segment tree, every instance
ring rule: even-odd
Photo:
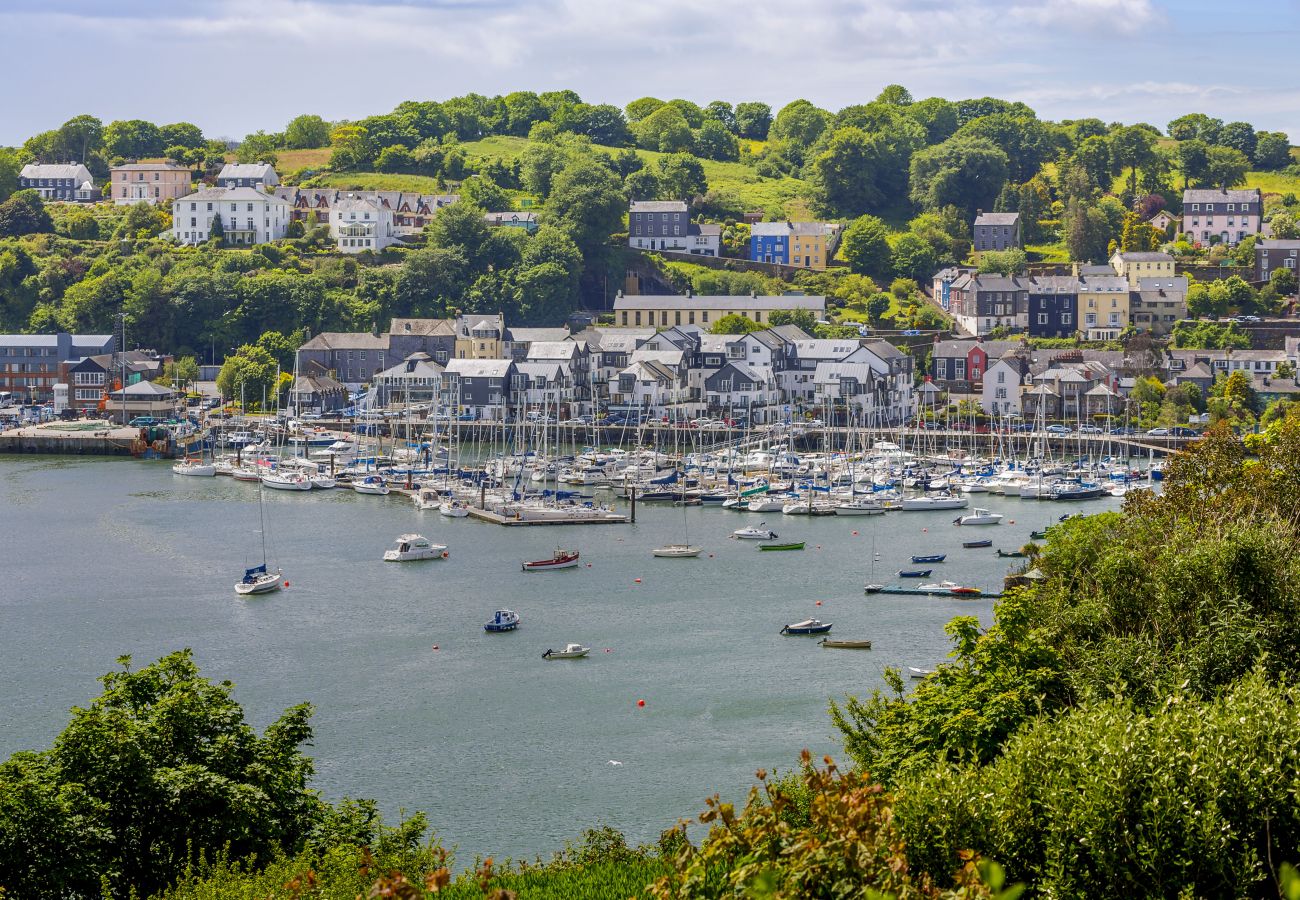
[[[739,157],[738,141],[730,129],[721,121],[711,118],[706,118],[696,135],[695,144],[696,155],[709,159],[721,161],[734,161]]]
[[[1257,147],[1257,136],[1254,128],[1248,123],[1238,121],[1228,123],[1223,126],[1215,143],[1238,150],[1247,158],[1254,158]]]
[[[375,152],[372,148],[367,129],[357,125],[340,125],[333,129],[330,136],[330,145],[332,149],[329,167],[337,170],[360,169],[367,165],[374,157]]]
[[[863,215],[848,225],[844,232],[841,244],[841,253],[852,271],[857,274],[884,275],[890,271],[889,229],[881,219],[870,215]]]
[[[18,188],[19,173],[22,167],[15,153],[4,149],[0,147],[0,203],[7,201]]]
[[[589,264],[611,235],[622,227],[626,208],[619,180],[609,168],[591,159],[581,158],[574,161],[556,176],[543,218],[545,223],[556,225],[567,233],[573,240]]]
[[[737,132],[737,127],[735,111],[730,103],[720,100],[713,100],[704,109],[705,120],[711,119],[720,123],[730,131],[734,136]]]
[[[376,170],[387,173],[408,172],[416,169],[416,161],[412,153],[405,145],[395,144],[384,148],[378,155],[374,164]]]
[[[1127,252],[1147,252],[1156,250],[1159,246],[1163,235],[1155,228],[1144,221],[1134,211],[1124,215],[1120,244],[1120,249]]]
[[[70,158],[85,163],[89,158],[91,153],[100,149],[103,143],[104,128],[100,119],[90,115],[83,114],[74,117],[63,124],[58,131],[60,142]]]
[[[772,122],[772,111],[768,104],[760,102],[741,102],[736,105],[735,111],[736,129],[739,136],[747,139],[763,141],[767,139]]]
[[[1231,188],[1244,184],[1249,167],[1249,162],[1245,154],[1233,148],[1221,146],[1210,146],[1207,150],[1206,166],[1202,186],[1209,186]]]
[[[1204,114],[1192,113],[1180,117],[1171,121],[1167,127],[1168,135],[1178,141],[1198,139],[1207,143],[1217,143],[1222,125],[1222,120],[1212,118]]]
[[[52,232],[54,228],[51,218],[36,190],[27,189],[15,192],[0,205],[0,237],[15,237],[27,234],[46,232]]]
[[[225,852],[232,860],[299,850],[325,807],[308,786],[314,767],[300,749],[312,739],[309,704],[289,708],[259,736],[246,722],[228,681],[216,685],[201,676],[188,649],[132,672],[129,657],[120,658],[124,670],[103,676],[104,692],[85,708],[78,708],[49,751],[19,753],[0,766],[0,797],[12,798],[0,805],[0,866],[8,890],[22,897],[100,896],[102,875],[114,896],[153,895],[178,877],[185,866],[203,854],[212,859]]]
[[[246,136],[236,150],[235,154],[237,162],[244,163],[263,162],[274,165],[277,160],[275,150],[283,144],[283,136],[278,134],[269,134],[260,130]],[[385,142],[385,146],[397,142]]]
[[[1026,181],[1037,174],[1042,165],[1053,152],[1052,139],[1043,123],[1035,118],[1000,113],[982,117],[969,121],[958,130],[955,136],[986,140],[1003,151],[1008,159],[1008,176],[1016,182]]]
[[[1112,234],[1109,223],[1104,212],[1099,208],[1073,199],[1067,208],[1065,219],[1065,242],[1071,259],[1080,262],[1103,260],[1109,256],[1109,243]]]
[[[901,116],[893,129],[870,134],[857,127],[843,127],[835,130],[825,148],[811,162],[814,201],[818,208],[830,215],[851,216],[882,207],[892,195],[905,187],[907,169],[912,153],[924,143],[924,133],[920,126]]]
[[[891,84],[884,87],[876,99],[876,102],[899,106],[910,106],[913,102],[913,98],[909,91],[901,85],[897,84]]]
[[[829,113],[815,106],[806,99],[798,99],[784,106],[777,114],[771,126],[768,137],[771,141],[782,141],[804,149],[811,147],[823,133],[833,118]]]
[[[243,344],[234,354],[227,357],[218,374],[217,386],[223,397],[231,399],[245,399],[250,406],[261,402],[262,396],[271,397],[275,386],[276,361],[272,355],[262,347],[251,344]]]
[[[622,146],[629,142],[630,136],[628,125],[622,111],[610,104],[601,104],[590,107],[587,111],[584,122],[578,130],[578,133],[587,135],[593,143],[611,146]]]
[[[969,220],[977,208],[991,209],[1008,176],[1008,156],[992,143],[982,138],[954,136],[941,144],[918,151],[912,156],[910,193],[913,202],[924,209],[933,211],[949,205],[959,208]]]
[[[978,271],[982,273],[995,273],[1009,276],[1025,273],[1027,266],[1027,257],[1024,251],[1017,248],[1013,248],[1003,251],[985,251],[980,254]]]
[[[1289,137],[1283,132],[1264,132],[1257,132],[1254,159],[1255,168],[1266,171],[1274,171],[1291,164],[1290,145]]]
[[[517,91],[506,95],[504,99],[506,114],[506,133],[526,137],[534,123],[549,119],[550,112],[535,93],[530,91]]]
[[[658,179],[661,194],[675,199],[679,199],[703,194],[708,190],[703,167],[698,159],[687,153],[675,153],[660,158],[658,165]]]
[[[644,97],[627,103],[625,110],[628,122],[635,124],[640,122],[665,105],[664,101],[651,97]]]
[[[460,187],[462,198],[486,211],[498,211],[510,209],[511,205],[509,195],[490,178],[483,175],[479,175],[464,180]]]
[[[909,278],[919,281],[930,277],[936,269],[936,261],[933,249],[924,239],[910,232],[905,232],[890,239],[890,258],[894,274],[900,277]]]
[[[905,112],[926,130],[926,145],[936,145],[948,139],[958,130],[959,124],[956,106],[943,98],[932,97],[913,103],[905,108]]]
[[[210,224],[209,233],[209,240],[219,245],[224,244],[224,223],[220,212],[215,212]]]
[[[640,148],[668,153],[690,151],[693,141],[693,137],[689,124],[679,108],[673,105],[664,104],[641,120],[635,122],[632,129]]]
[[[1280,295],[1287,296],[1297,294],[1297,276],[1294,269],[1279,268],[1274,270],[1270,276],[1270,283]]]
[[[878,325],[893,304],[890,295],[884,292],[880,292],[870,297],[867,302],[866,306],[866,310],[869,320],[873,323]]]
[[[144,120],[120,120],[110,123],[103,131],[103,145],[105,153],[110,157],[137,158],[153,157],[161,154],[166,145],[157,126]]]
[[[733,313],[724,316],[717,320],[709,331],[713,334],[736,335],[746,334],[755,331],[763,330],[765,326],[757,321],[741,315]]]
[[[1137,195],[1137,169],[1148,165],[1157,158],[1156,149],[1156,134],[1151,130],[1140,125],[1119,127],[1112,133],[1111,144],[1114,161],[1119,168],[1128,167],[1130,171],[1128,191],[1130,195]]]
[[[288,149],[305,149],[325,147],[330,144],[330,126],[321,116],[312,114],[303,114],[292,119],[286,126],[284,132],[284,143]]]
[[[1098,136],[1091,136],[1084,139],[1078,144],[1073,157],[1075,163],[1088,177],[1090,183],[1095,190],[1108,191],[1116,169],[1113,162],[1110,143],[1106,137]]]
[[[768,317],[768,325],[775,327],[785,325],[793,325],[811,335],[817,324],[816,317],[810,310],[800,309],[798,310],[774,310]]]
[[[164,147],[173,146],[180,146],[190,149],[199,149],[204,147],[206,142],[201,129],[196,125],[186,122],[179,122],[160,126],[159,131],[161,141]]]
[[[1194,183],[1199,184],[1204,183],[1208,164],[1208,145],[1197,138],[1178,142],[1174,150],[1179,170],[1183,177],[1184,190]]]

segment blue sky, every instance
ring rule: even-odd
[[[622,104],[639,96],[768,101],[775,108],[801,95],[830,110],[871,99],[885,83],[904,83],[915,96],[996,96],[1027,101],[1045,118],[1095,117],[1160,125],[1191,110],[1286,132],[1300,144],[1300,0],[1251,0],[1236,4],[1198,0],[476,0],[0,0],[0,33],[23,38],[6,41],[8,85],[0,91],[0,144],[13,144],[76,115],[195,122],[210,136],[238,138],[256,129],[278,130],[297,113],[312,112],[333,120],[386,112],[405,99],[442,99],[472,90],[486,94],[571,87],[589,101]]]

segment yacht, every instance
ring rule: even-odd
[[[280,590],[281,586],[280,579],[282,574],[280,570],[268,571],[266,563],[264,563],[256,567],[246,570],[243,579],[235,585],[236,592],[241,595],[252,595],[268,593]]]
[[[176,462],[172,467],[173,474],[195,477],[214,477],[216,473],[216,465],[212,463],[204,463],[200,460],[184,459]]]
[[[900,508],[905,511],[918,511],[960,509],[967,508],[969,501],[964,497],[956,497],[949,494],[937,494],[906,498],[901,501]]]
[[[438,507],[439,513],[444,516],[454,518],[463,518],[468,516],[469,512],[469,505],[463,501],[447,499],[441,502]]]
[[[958,517],[955,521],[955,524],[963,526],[982,525],[995,525],[1000,524],[1003,518],[1002,514],[991,512],[990,510],[979,508],[975,508],[971,514]]]
[[[390,493],[390,489],[381,476],[375,475],[370,475],[352,483],[352,487],[355,492],[365,494],[382,495],[386,495]]]
[[[386,561],[410,561],[447,558],[447,546],[431,543],[427,538],[417,534],[404,534],[396,539],[394,548],[385,551],[382,558]]]
[[[264,487],[277,490],[297,490],[306,491],[311,490],[312,486],[311,478],[300,472],[272,471],[261,475],[260,480]]]
[[[872,498],[857,497],[840,501],[835,508],[836,516],[858,516],[884,514],[885,509],[882,503]]]

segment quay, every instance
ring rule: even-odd
[[[18,427],[0,433],[0,453],[25,454],[123,456],[141,455],[141,428],[117,426],[101,421],[91,422],[51,423]]]

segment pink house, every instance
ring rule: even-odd
[[[110,195],[115,205],[129,205],[144,202],[154,205],[164,203],[170,206],[171,202],[190,193],[192,174],[191,169],[168,162],[154,163],[132,163],[114,167],[110,171]]]

